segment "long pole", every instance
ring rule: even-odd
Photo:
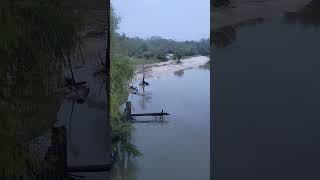
[[[111,5],[110,1],[112,0],[107,0],[107,40],[106,57],[105,68],[105,72],[107,76],[106,88],[107,100],[107,108],[108,106],[107,112],[108,120],[110,121],[111,116],[110,115],[110,70],[109,72],[110,66],[110,54],[111,36],[111,28],[110,30],[111,24],[111,20],[110,16],[111,12]]]
[[[111,27],[110,29],[111,25],[111,20],[110,16],[111,12],[111,7],[110,7],[111,5],[110,0],[108,0],[107,3],[107,22],[108,20],[107,27],[107,44],[106,55],[105,72],[109,72],[108,71],[110,67],[110,50],[111,46],[110,48],[111,40]]]

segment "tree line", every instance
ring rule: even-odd
[[[203,55],[210,55],[210,42],[209,38],[207,39],[202,39],[199,41],[177,41],[170,39],[165,39],[158,36],[154,36],[148,39],[144,39],[137,37],[132,38],[127,36],[124,34],[115,33],[114,38],[115,44],[114,51],[120,54],[131,57],[150,59],[156,59],[164,61],[167,59],[166,55],[171,54],[182,57],[186,56]]]

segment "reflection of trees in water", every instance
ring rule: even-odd
[[[178,77],[182,77],[184,74],[184,70],[178,70],[174,72],[174,75]]]
[[[199,69],[210,70],[210,66],[211,60],[209,61],[203,65],[201,65],[200,64]]]
[[[222,48],[226,47],[231,44],[236,40],[236,32],[234,27],[232,26],[227,26],[213,31],[212,40],[213,38],[213,44],[218,48]]]
[[[137,148],[134,144],[132,144],[131,134],[131,130],[127,131],[126,130],[127,134],[126,137],[118,137],[121,138],[113,142],[113,152],[116,154],[117,162],[112,170],[112,179],[122,179],[122,178],[126,179],[126,177],[134,177],[138,170],[133,162],[131,158],[137,157],[141,155],[140,151]],[[131,124],[126,128],[131,128],[133,124]]]
[[[145,86],[143,85],[141,86],[142,92],[143,93],[138,93],[136,94],[140,97],[139,104],[141,108],[141,109],[145,110],[146,109],[146,105],[151,102],[152,96],[152,92],[145,91]]]
[[[312,1],[300,10],[297,12],[289,12],[285,13],[285,20],[289,23],[300,23],[306,26],[310,26],[319,27],[320,25],[320,1],[316,0],[312,0]]]
[[[223,27],[215,30],[211,30],[211,31],[212,43],[216,48],[224,48],[230,45],[234,42],[236,41],[237,34],[236,30],[244,26],[250,26],[259,24],[265,21],[264,20],[263,18],[254,18],[256,19],[251,19],[232,25]]]
[[[139,169],[136,165],[133,159],[128,158],[128,157],[126,153],[119,153],[119,160],[113,169],[112,168],[111,174],[112,180],[122,180],[133,179],[137,179],[139,171]]]

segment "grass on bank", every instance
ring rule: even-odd
[[[131,142],[132,133],[134,129],[132,123],[126,122],[123,118],[123,113],[120,107],[126,102],[129,94],[130,93],[129,88],[129,84],[134,75],[134,66],[132,62],[129,57],[124,56],[120,55],[112,55],[111,59],[110,70],[110,113],[111,117],[110,124],[112,129],[112,133],[113,139],[116,139],[116,144],[120,144],[121,151],[126,152],[128,155],[137,156],[141,155],[140,151]]]
[[[58,98],[55,92],[60,87],[62,78],[62,70],[65,65],[65,56],[71,55],[79,47],[80,41],[78,34],[83,22],[81,14],[76,14],[60,4],[61,1],[49,0],[2,0],[0,3],[0,21],[0,79],[1,83],[0,90],[0,146],[0,175],[1,179],[11,179],[32,180],[40,165],[36,155],[29,151],[29,143],[32,139],[40,135],[49,128],[55,121],[57,107],[59,103]]]

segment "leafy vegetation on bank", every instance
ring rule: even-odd
[[[111,52],[110,75],[110,123],[112,130],[112,136],[116,147],[120,146],[120,150],[128,155],[137,156],[141,154],[137,148],[131,142],[130,143],[133,129],[133,125],[123,119],[123,111],[121,107],[127,100],[129,93],[129,85],[134,75],[134,68],[131,58],[123,54],[116,51],[115,48],[119,43],[116,37],[116,31],[120,20],[114,13],[113,9],[111,7],[111,15],[110,19],[111,25]]]
[[[111,117],[114,119],[119,119],[122,113],[120,111],[119,107],[125,103],[127,99],[129,93],[129,89],[128,87],[131,80],[134,74],[134,70],[132,65],[128,57],[119,55],[113,55],[112,58],[110,66],[111,66],[110,71],[111,76],[110,77],[110,85],[111,99],[110,104],[112,105],[111,108]]]
[[[65,57],[71,55],[77,49],[80,42],[78,34],[82,21],[82,16],[65,8],[61,1],[53,0],[1,0],[0,6],[0,95],[0,177],[6,179],[33,179],[39,162],[29,149],[29,144],[32,139],[40,135],[46,130],[55,122],[56,112],[59,105],[59,98],[55,91],[61,87],[62,78],[62,70],[64,66]]]
[[[121,54],[131,57],[139,58],[143,58],[147,60],[152,60],[167,61],[167,55],[170,54],[183,57],[185,56],[204,55],[210,55],[210,43],[209,39],[202,39],[199,41],[188,41],[180,42],[155,36],[148,39],[143,39],[138,37],[132,38],[128,37],[124,34],[121,35],[115,32],[114,36],[116,43],[114,47],[114,51]]]

